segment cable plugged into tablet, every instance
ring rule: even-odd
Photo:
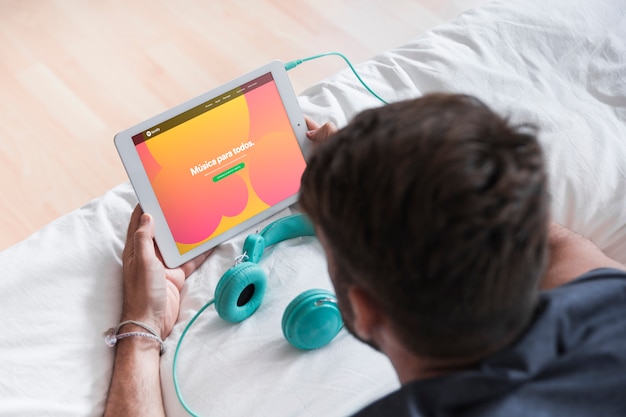
[[[288,71],[289,71],[299,65],[304,62],[302,59],[298,59],[298,60],[291,61],[285,64],[285,70]]]
[[[305,58],[295,60],[285,63],[285,70],[288,71],[305,62],[316,59],[332,55],[341,57],[345,61],[356,77],[360,83],[364,86],[367,91],[384,104],[388,104],[389,103],[375,93],[362,79],[346,56],[338,52],[328,52],[316,55]]]

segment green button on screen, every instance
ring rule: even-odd
[[[217,182],[238,171],[244,168],[246,164],[242,163],[240,163],[228,169],[213,177],[213,182]]]

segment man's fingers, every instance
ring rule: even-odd
[[[177,268],[171,269],[166,269],[166,278],[177,288],[179,292],[182,291],[183,286],[185,281],[208,257],[212,251],[212,249],[196,257]]]
[[[134,251],[134,256],[145,263],[145,267],[155,257],[163,264],[161,255],[155,246],[154,241],[155,226],[153,218],[148,214],[143,212],[138,205],[133,212],[130,219],[124,251],[124,260],[130,255],[129,251]],[[208,257],[213,250],[209,250],[184,264],[178,268],[171,270],[167,275],[179,290],[182,289],[185,279],[201,265]]]
[[[135,232],[139,226],[140,219],[142,214],[142,211],[139,205],[137,205],[132,212],[127,231],[126,240],[124,250],[124,257],[127,257],[127,252],[133,250],[133,245],[132,245],[134,238]]]
[[[338,130],[336,126],[332,122],[328,122],[312,130],[308,130],[306,133],[307,138],[314,142],[318,143],[324,141]]]
[[[321,125],[309,117],[305,115],[304,117],[306,124],[308,130],[314,130],[318,129]]]
[[[134,234],[134,240],[135,254],[144,260],[148,260],[157,256],[156,255],[154,244],[154,223],[152,217],[148,214],[144,213],[139,216],[138,226]]]
[[[182,271],[183,270],[185,278],[186,278],[200,266],[208,257],[212,253],[213,249],[208,251],[187,262],[181,266]]]

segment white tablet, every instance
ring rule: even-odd
[[[303,150],[306,128],[304,118],[282,62],[275,61],[120,133],[115,136],[114,142],[143,210],[154,217],[156,226],[156,241],[167,267],[176,267],[292,204],[296,201],[305,164]]]

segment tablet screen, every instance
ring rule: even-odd
[[[131,137],[180,254],[185,253],[297,193],[299,189],[301,175],[305,168],[305,160],[280,97],[271,71]]]

